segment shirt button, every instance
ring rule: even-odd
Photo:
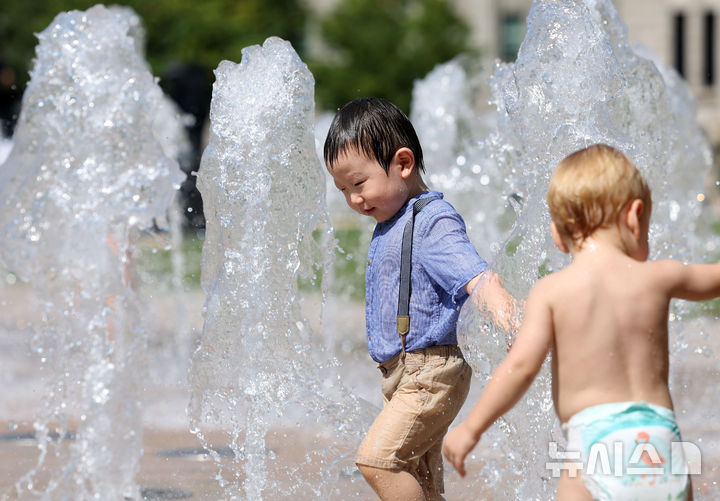
[[[367,262],[368,267],[371,263],[371,259],[368,259]]]
[[[367,298],[365,301],[365,305],[367,306],[369,305],[369,301]]]

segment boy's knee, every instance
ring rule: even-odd
[[[384,487],[389,487],[385,484],[391,484],[392,475],[393,471],[372,466],[359,464],[355,463],[367,483],[376,490],[380,489]]]
[[[377,476],[377,468],[372,467],[367,465],[356,463],[356,466],[367,482],[369,482]]]

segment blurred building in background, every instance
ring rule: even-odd
[[[630,40],[640,42],[656,53],[667,66],[674,67],[687,81],[698,104],[698,119],[714,145],[720,143],[720,70],[718,27],[718,16],[720,16],[720,0],[614,0],[622,18],[628,25]]]

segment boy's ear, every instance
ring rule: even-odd
[[[393,158],[393,163],[400,165],[400,173],[403,178],[407,179],[412,173],[414,169],[415,161],[413,151],[406,147],[400,147],[396,152]]]
[[[645,208],[644,202],[640,199],[634,199],[629,203],[624,215],[625,222],[632,235],[636,238],[639,238],[642,230],[642,219]]]
[[[565,253],[569,253],[570,251],[569,247],[563,239],[558,230],[554,222],[551,222],[551,231],[554,243],[561,251]]]

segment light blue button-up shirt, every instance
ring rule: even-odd
[[[442,199],[429,202],[415,217],[413,240],[410,309],[410,330],[406,337],[406,352],[432,346],[457,344],[456,325],[461,307],[468,297],[464,287],[470,280],[487,269],[488,265],[478,254],[468,237],[463,219],[451,205]],[[401,250],[403,231],[416,200],[431,196],[443,196],[439,192],[427,191],[412,199],[389,220],[377,224],[369,247],[366,274],[366,325],[368,346],[371,357],[380,364],[401,352],[400,337],[396,329]]]

